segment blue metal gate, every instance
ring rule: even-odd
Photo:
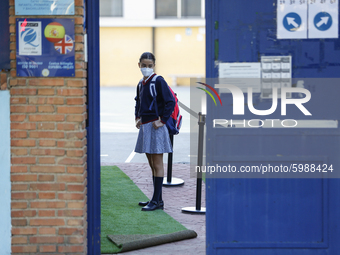
[[[208,166],[221,166],[232,165],[236,167],[258,165],[299,165],[332,166],[331,178],[320,178],[330,173],[313,173],[316,175],[302,178],[298,175],[287,178],[215,178],[206,178],[207,192],[207,254],[257,255],[288,254],[340,254],[340,216],[340,183],[336,171],[340,172],[339,154],[340,150],[340,136],[339,127],[331,128],[293,128],[289,129],[279,128],[229,128],[213,129],[213,116],[222,115],[227,119],[236,118],[232,115],[233,99],[230,94],[220,94],[224,107],[217,107],[208,99],[206,161]],[[312,99],[304,105],[313,115],[314,120],[333,120],[336,125],[340,117],[340,102],[337,98],[340,92],[339,80],[340,74],[340,39],[277,39],[277,1],[260,0],[256,1],[240,0],[236,1],[226,0],[206,1],[207,52],[206,56],[207,70],[207,78],[218,78],[218,66],[221,62],[234,63],[260,62],[262,56],[292,56],[292,76],[295,87],[300,79],[311,78],[304,87],[312,93]],[[257,109],[269,109],[271,104],[255,92],[253,100]],[[289,112],[289,119],[309,119],[296,108],[290,107]],[[270,115],[270,119],[282,119],[279,106],[277,111]],[[246,109],[242,119],[258,119]],[[334,78],[325,82],[324,78]]]

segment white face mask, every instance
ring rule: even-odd
[[[142,72],[143,76],[148,77],[153,73],[153,68],[140,68],[141,72]]]

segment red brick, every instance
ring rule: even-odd
[[[36,199],[36,197],[37,197],[35,192],[22,192],[18,193],[16,192],[12,192],[11,196],[12,200],[25,200]]]
[[[83,1],[81,0],[75,0],[74,2],[75,6],[83,6]]]
[[[26,173],[28,171],[27,166],[11,166],[11,173]]]
[[[58,234],[61,235],[82,235],[84,234],[84,230],[83,229],[75,228],[66,228],[63,227],[59,228]]]
[[[86,114],[73,114],[75,115],[71,114],[73,115],[67,115],[66,117],[66,121],[71,122],[82,122],[86,120]]]
[[[39,181],[44,182],[50,181],[54,181],[54,175],[39,175],[38,178]]]
[[[28,82],[29,85],[40,86],[63,86],[64,84],[64,79],[60,78],[38,78],[36,79],[30,79]]]
[[[65,220],[63,219],[53,218],[49,218],[51,219],[31,219],[30,221],[30,225],[33,226],[64,226],[65,224]]]
[[[26,104],[26,100],[27,102],[26,98],[18,97],[13,97],[10,99],[10,103],[13,104]]]
[[[83,26],[77,25],[75,25],[75,34],[83,34],[84,31]]]
[[[64,132],[60,132],[44,131],[31,131],[30,133],[30,137],[33,138],[64,138],[65,136]]]
[[[78,124],[64,123],[60,123],[58,124],[57,125],[57,129],[60,130],[75,130],[79,129],[79,125]]]
[[[72,139],[76,138],[78,139],[82,139],[86,137],[86,130],[84,130],[80,132],[69,132],[66,134],[66,138],[68,139]]]
[[[36,162],[36,158],[34,157],[12,157],[11,159],[11,163],[14,164],[35,164]]]
[[[46,97],[30,97],[29,100],[29,104],[46,104]]]
[[[11,131],[11,138],[27,138],[27,132],[25,131]],[[12,124],[14,124],[13,122]]]
[[[84,216],[84,211],[82,210],[77,210],[71,209],[69,210],[58,210],[58,216],[63,217],[63,216],[66,217],[80,217]]]
[[[85,141],[58,141],[57,143],[57,147],[62,148],[81,148],[85,146]]]
[[[53,123],[39,123],[37,127],[38,127],[38,130],[54,130],[55,128],[55,124]]]
[[[83,96],[85,93],[85,89],[58,89],[57,92],[58,95],[63,96]]]
[[[82,53],[77,53],[76,51],[75,56],[75,60],[78,61],[84,61],[84,54]]]
[[[73,253],[79,252],[83,252],[84,251],[84,247],[82,246],[58,246],[58,252]]]
[[[83,17],[75,17],[75,24],[84,24],[84,22]]]
[[[19,191],[28,190],[28,184],[13,184],[12,182],[11,189],[13,191]]]
[[[37,181],[37,175],[27,174],[13,175],[12,173],[11,177],[11,181],[14,182],[28,182]]]
[[[36,235],[37,233],[37,228],[12,228],[12,234],[15,235]]]
[[[86,79],[79,79],[81,80],[77,79],[78,80],[74,79],[71,79],[73,80],[68,80],[67,82],[67,86],[72,87],[85,87],[86,85]]]
[[[34,123],[11,123],[11,129],[14,130],[18,129],[19,130],[35,130],[36,128],[36,124]]]
[[[75,64],[75,69],[87,69],[86,63],[82,61],[76,61]],[[78,42],[79,48],[84,48],[84,45],[79,43]],[[82,50],[84,49],[80,50],[80,51],[84,51]],[[77,49],[76,50],[77,52]]]
[[[29,121],[35,122],[33,121],[50,122],[58,122],[66,120],[64,115],[30,115],[29,117]]]
[[[25,120],[26,119],[26,115],[15,115],[13,114],[10,116],[11,122],[21,122]]]
[[[65,190],[66,186],[65,183],[57,183],[53,184],[45,183],[33,183],[35,184],[30,184],[30,190],[50,191],[61,191]]]
[[[68,166],[70,167],[67,167],[67,171],[68,173],[77,174],[83,174],[85,171],[85,167],[81,166],[81,167]]]
[[[81,105],[85,104],[86,98],[84,97],[80,97],[82,98],[67,98],[66,101],[67,105]]]
[[[75,51],[84,51],[84,44],[82,43],[77,42],[76,44],[75,42]],[[76,69],[80,69],[78,68],[77,67],[77,62],[76,64]]]
[[[66,155],[69,157],[83,157],[86,153],[85,149],[81,150],[68,150]]]
[[[27,245],[23,246],[12,246],[12,253],[36,253],[37,251],[37,246]]]
[[[64,173],[65,171],[65,167],[59,166],[31,166],[30,171],[33,172],[50,173]]]
[[[41,227],[40,229],[39,227],[39,234],[42,235],[55,235],[56,233],[56,229],[54,228],[45,227]]]
[[[64,98],[62,97],[54,97],[52,98],[47,98],[47,104],[60,105],[64,104]]]
[[[28,217],[32,217],[36,216],[36,211],[34,210],[27,210],[13,211],[12,209],[11,213],[11,217],[14,218],[19,217],[17,218]]]
[[[83,200],[84,198],[84,194],[80,193],[58,193],[58,199],[63,200]]]
[[[86,78],[87,76],[87,72],[84,70],[76,70],[75,73],[75,77],[80,78]]]
[[[86,107],[85,105],[83,106],[59,106],[57,107],[57,111],[58,113],[71,114],[81,114],[85,112],[86,111]]]
[[[11,204],[11,208],[14,209],[26,209],[27,207],[27,202],[12,202]]]
[[[50,105],[46,105],[48,106],[38,106],[38,112],[47,113],[51,113],[55,111],[54,106]]]
[[[53,89],[38,89],[38,95],[53,95],[55,94],[55,90]]]
[[[15,236],[11,238],[11,243],[14,244],[26,244],[27,242],[27,237],[15,237]]]
[[[12,156],[13,155],[17,155],[15,156],[23,155],[27,155],[28,151],[27,149],[11,149]],[[27,172],[27,169],[26,170]]]
[[[73,185],[69,184],[67,187],[67,190],[73,192],[83,192],[85,189],[85,185],[81,184],[82,185]]]
[[[39,199],[55,199],[56,197],[56,196],[55,192],[40,192],[39,195]]]
[[[12,96],[13,95],[36,95],[37,90],[32,88],[24,88],[26,89],[18,88],[11,88],[10,92]]]
[[[83,226],[83,220],[75,219],[71,219],[67,221],[67,225],[70,226]]]
[[[27,224],[27,220],[25,219],[12,219],[12,226],[26,226]]]
[[[40,140],[39,142],[39,146],[46,147],[54,147],[56,145],[56,141],[54,140]]]
[[[64,237],[58,236],[32,236],[34,237],[30,237],[29,242],[32,243],[63,243],[64,241]]]
[[[32,106],[28,105],[29,106],[11,106],[10,108],[11,113],[32,113],[36,112],[36,106]]]
[[[85,200],[84,202],[68,202],[67,207],[68,208],[80,209],[84,208],[85,204]]]
[[[56,212],[54,211],[56,210],[42,210],[38,211],[38,216],[41,217],[55,217]]]
[[[83,244],[84,242],[84,237],[76,236],[74,237],[68,237],[67,239],[67,243],[74,244]]]
[[[14,147],[34,147],[36,145],[36,141],[34,140],[11,140],[11,146]]]
[[[54,245],[40,245],[39,247],[39,251],[45,253],[57,252],[56,251],[56,246]]]
[[[60,156],[64,156],[65,154],[65,150],[61,149],[31,149],[31,154],[34,155],[47,155]]]
[[[86,157],[80,158],[66,158],[68,157],[64,158],[58,161],[58,164],[61,165],[83,165],[86,161]]]
[[[40,157],[38,158],[39,164],[55,164],[55,158],[53,157]]]

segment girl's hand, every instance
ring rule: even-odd
[[[136,119],[136,124],[135,124],[137,129],[140,129],[141,124],[141,120],[140,119]]]
[[[153,126],[156,130],[161,127],[165,125],[162,123],[160,117],[159,119],[155,121],[151,124],[153,124]]]

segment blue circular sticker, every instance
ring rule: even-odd
[[[332,17],[329,13],[325,12],[320,12],[315,16],[314,20],[314,24],[317,29],[321,31],[325,31],[329,29],[332,25]]]
[[[291,32],[293,32],[297,31],[300,27],[302,23],[302,19],[301,18],[297,13],[292,12],[285,15],[285,16],[283,20],[283,25],[285,29]]]

